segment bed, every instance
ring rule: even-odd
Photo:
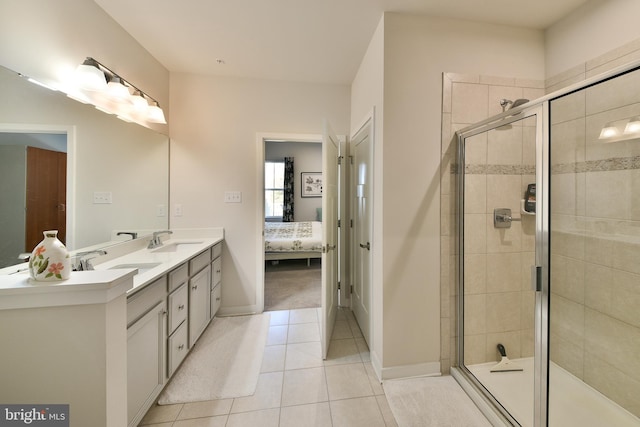
[[[311,258],[320,258],[322,253],[322,223],[318,221],[308,221],[304,222],[265,222],[265,260],[306,259],[309,266]]]

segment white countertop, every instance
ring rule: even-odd
[[[21,271],[22,265],[15,266],[14,271],[18,273],[0,275],[0,309],[10,309],[100,303],[105,303],[124,293],[131,295],[194,256],[218,243],[224,239],[224,229],[214,229],[196,230],[184,229],[174,231],[169,240],[163,240],[163,245],[153,249],[141,248],[142,242],[127,242],[119,248],[110,247],[108,256],[93,258],[95,271],[73,271],[67,280],[52,282],[41,282],[30,279],[27,269]],[[137,268],[112,268],[121,265],[144,264],[156,263],[159,264],[138,274]],[[174,251],[165,251],[171,244],[190,243],[179,247]],[[127,251],[131,244],[135,244],[136,250]]]
[[[142,289],[146,285],[165,274],[194,256],[209,248],[223,240],[222,236],[218,237],[194,238],[173,238],[164,241],[162,246],[154,249],[141,249],[120,257],[95,265],[95,271],[118,271],[123,272],[129,269],[112,269],[119,265],[159,263],[157,266],[135,275],[133,279],[133,286],[128,292],[129,295]],[[163,252],[162,249],[179,243],[186,244],[173,252]]]

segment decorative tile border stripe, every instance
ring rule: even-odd
[[[551,170],[552,174],[561,174],[628,170],[640,170],[640,156],[634,156],[632,157],[622,157],[599,160],[593,160],[581,162],[567,163],[552,165]],[[535,175],[535,165],[497,165],[469,164],[465,166],[465,174],[476,175]],[[450,174],[456,174],[458,170],[458,164],[450,164]]]
[[[640,156],[634,156],[632,157],[622,157],[599,160],[593,160],[580,162],[552,165],[551,170],[552,174],[580,173],[589,172],[611,171],[630,170],[635,170],[640,169]]]
[[[491,164],[487,165],[477,164],[465,165],[465,174],[495,175],[526,175],[535,174],[535,166],[531,165],[495,165]]]

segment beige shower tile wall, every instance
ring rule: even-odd
[[[552,166],[551,189],[551,273],[550,354],[553,361],[639,417],[640,404],[637,398],[640,392],[640,255],[640,139],[605,144],[597,138],[604,124],[610,122],[624,126],[625,119],[640,114],[640,72],[635,72],[573,94],[551,103],[551,160]],[[631,58],[639,58],[640,40],[584,65],[585,75],[591,70],[603,71]],[[624,60],[617,59],[614,54],[621,54]],[[569,73],[556,79],[562,81]]]
[[[534,122],[516,123],[500,132],[475,136],[467,145],[465,156],[467,165],[476,165],[483,170],[493,166],[493,173],[467,173],[464,210],[466,235],[465,240],[465,319],[467,363],[476,363],[497,359],[496,344],[501,341],[513,356],[533,353],[533,293],[528,289],[529,267],[533,254],[533,221],[514,222],[511,229],[498,232],[493,227],[493,208],[510,206],[517,217],[526,184],[534,181],[533,176],[518,174],[503,174],[513,166],[533,165],[535,161],[535,135]],[[501,112],[500,99],[505,98],[513,100],[520,98],[534,99],[544,95],[543,83],[538,81],[446,73],[443,77],[442,170],[441,180],[442,220],[441,256],[445,273],[441,278],[441,307],[449,307],[442,311],[442,344],[441,365],[444,374],[457,362],[457,310],[459,246],[456,219],[457,182],[456,178],[457,144],[454,131]],[[512,144],[515,139],[521,144]]]

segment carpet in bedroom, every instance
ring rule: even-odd
[[[203,333],[159,397],[158,404],[164,405],[248,396],[254,394],[260,372],[269,326],[270,314],[264,314],[229,317],[216,317]]]
[[[312,259],[308,268],[306,259],[299,260],[281,260],[276,265],[267,260],[265,270],[265,311],[321,307],[321,264],[320,259]]]

